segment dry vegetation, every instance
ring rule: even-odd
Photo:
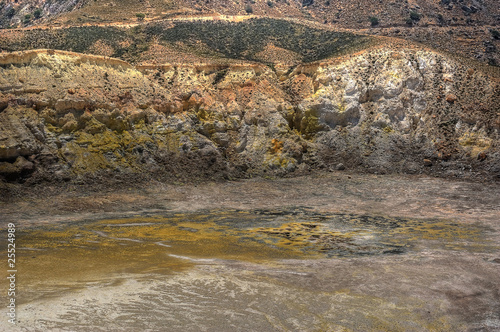
[[[402,0],[380,1],[356,0],[219,0],[119,0],[19,0],[15,1],[3,0],[0,4],[0,27],[11,27],[24,28],[38,26],[63,27],[89,25],[125,26],[130,27],[137,24],[145,24],[161,20],[181,18],[191,19],[209,15],[216,21],[220,15],[259,16],[279,18],[294,18],[306,22],[318,22],[326,28],[361,30],[368,34],[391,36],[422,43],[440,50],[453,52],[496,66],[500,64],[500,30],[498,26],[500,19],[500,8],[496,0]],[[97,54],[110,54],[110,45],[98,45],[94,46]],[[283,58],[283,55],[271,56],[263,50],[261,61],[274,62],[273,58]],[[151,56],[151,51],[148,55],[149,61],[156,62]],[[185,48],[180,48],[181,53],[187,52]],[[160,47],[171,49],[167,44]],[[133,55],[126,58],[132,61]],[[272,43],[276,48],[281,46]],[[161,52],[157,55],[163,58]]]
[[[193,62],[205,59],[218,60],[225,59],[255,61],[271,64],[285,61],[291,64],[316,61],[349,52],[353,49],[359,49],[367,46],[371,38],[346,32],[323,30],[283,20],[261,18],[248,20],[238,23],[219,21],[181,21],[174,23],[151,23],[130,28],[95,26],[72,27],[64,29],[36,29],[25,31],[22,35],[17,31],[6,30],[0,36],[0,48],[5,51],[16,51],[34,49],[55,49],[117,57],[133,63]]]

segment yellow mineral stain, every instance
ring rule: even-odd
[[[416,243],[419,241],[426,241],[426,246],[430,248],[435,247],[444,247],[453,250],[466,250],[472,252],[479,252],[491,250],[496,250],[488,240],[484,238],[483,230],[477,227],[470,225],[460,225],[445,221],[419,222],[408,220],[402,227],[391,229],[388,233],[388,237],[392,237],[390,241],[393,244]]]
[[[490,148],[492,144],[492,140],[484,135],[480,133],[472,133],[468,132],[470,133],[466,133],[459,138],[459,143],[472,157],[476,158],[479,153],[486,151]]]
[[[311,257],[316,257],[323,256],[325,251],[332,249],[332,245],[348,242],[352,240],[351,234],[348,232],[344,233],[325,229],[323,224],[311,222],[294,222],[284,224],[276,228],[258,228],[250,230],[251,233],[256,233],[261,240],[265,243],[271,244],[279,248],[297,250],[309,255]]]
[[[187,217],[181,213],[169,218],[148,218],[104,220],[87,224],[34,229],[20,233],[18,241],[19,250],[18,259],[24,285],[58,283],[62,280],[70,280],[74,282],[88,281],[119,273],[170,273],[182,271],[193,266],[194,262],[189,259],[210,258],[260,262],[286,258],[298,258],[309,256],[298,248],[291,248],[284,246],[269,246],[270,241],[261,241],[259,236],[252,238],[252,233],[246,235],[246,229],[238,229],[212,222],[183,221]],[[191,215],[192,220],[197,217]]]
[[[445,221],[424,221],[392,218],[373,218],[350,216],[338,223],[301,221],[298,216],[281,216],[282,220],[279,224],[266,222],[264,227],[257,227],[261,221],[275,218],[279,211],[268,211],[269,215],[234,211],[210,211],[205,214],[190,214],[176,213],[168,216],[113,219],[67,225],[55,225],[20,231],[18,235],[16,252],[20,279],[28,299],[36,296],[38,287],[45,289],[69,289],[81,287],[87,283],[97,281],[116,280],[128,274],[165,275],[184,271],[199,263],[218,264],[218,260],[233,260],[269,264],[281,259],[307,259],[324,258],[328,255],[351,256],[371,254],[402,253],[420,243],[452,250],[482,251],[495,249],[485,242],[482,229],[468,225],[460,225]],[[335,217],[324,215],[326,219]]]

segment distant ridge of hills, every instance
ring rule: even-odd
[[[364,34],[389,36],[421,43],[437,49],[458,54],[496,66],[500,65],[500,7],[497,0],[394,0],[390,1],[352,0],[252,0],[245,1],[213,0],[119,0],[2,0],[0,4],[0,28],[12,28],[23,29],[43,26],[56,27],[67,27],[87,25],[134,25],[174,18],[194,18],[202,16],[211,16],[216,20],[218,15],[228,15],[284,18],[293,18],[306,22],[315,22],[330,28],[347,29]]]

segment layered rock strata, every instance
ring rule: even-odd
[[[500,178],[500,91],[499,76],[493,67],[486,72],[479,66],[464,63],[431,51],[419,49],[396,50],[382,47],[365,51],[345,58],[287,68],[282,66],[275,69],[259,64],[231,65],[206,64],[147,66],[134,67],[120,60],[67,52],[43,50],[4,54],[0,58],[0,175],[4,181],[84,181],[88,179],[132,177],[185,178],[225,178],[295,174],[318,169],[349,169],[380,173],[424,173],[444,176]]]

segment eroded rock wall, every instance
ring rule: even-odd
[[[346,59],[274,71],[269,67],[253,64],[233,66],[208,64],[148,66],[135,68],[121,61],[72,53],[47,51],[4,55],[0,62],[0,176],[7,181],[84,181],[88,179],[131,177],[188,178],[223,178],[293,174],[319,169],[350,169],[381,173],[391,172],[435,174],[445,176],[496,178],[500,175],[499,132],[500,128],[500,104],[498,76],[486,74],[479,68],[467,66],[436,53],[422,50],[393,50],[383,48],[364,52]]]
[[[356,164],[377,172],[396,171],[414,173],[422,171],[421,166],[426,165],[433,172],[462,176],[466,173],[480,168],[496,174],[498,170],[498,145],[500,118],[500,100],[498,80],[490,77],[475,68],[466,66],[436,53],[425,51],[389,51],[384,49],[366,53],[351,60],[335,65],[320,66],[315,74],[315,82],[318,86],[315,93],[298,104],[299,114],[311,114],[318,119],[320,133],[315,134],[316,143],[323,145],[322,158],[343,159],[353,168]]]

